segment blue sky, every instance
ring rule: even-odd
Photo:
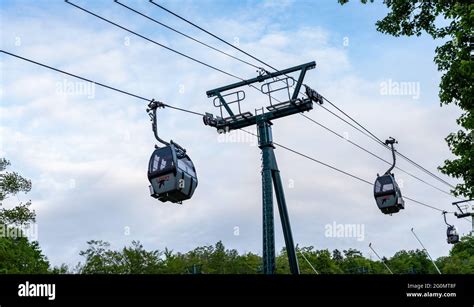
[[[15,170],[32,179],[34,188],[30,194],[17,196],[22,201],[31,199],[38,216],[39,242],[53,264],[67,263],[73,265],[82,259],[78,255],[89,239],[109,240],[116,249],[138,239],[149,249],[167,247],[181,252],[221,240],[230,248],[261,253],[261,221],[259,153],[254,141],[233,132],[234,139],[225,139],[210,128],[203,126],[200,118],[166,109],[160,112],[160,131],[165,138],[171,138],[187,148],[196,165],[200,182],[193,199],[180,206],[158,203],[148,195],[146,167],[154,142],[143,102],[96,86],[92,95],[78,91],[66,94],[61,91],[64,84],[85,85],[77,80],[1,54],[0,154],[10,159]],[[440,75],[432,61],[437,43],[427,36],[415,38],[396,38],[376,32],[374,23],[388,12],[381,4],[362,5],[355,1],[342,7],[334,1],[160,1],[164,5],[233,43],[238,39],[240,47],[280,69],[315,60],[318,68],[308,72],[306,82],[362,122],[381,138],[397,137],[400,151],[433,171],[451,154],[443,138],[456,128],[455,120],[461,112],[453,106],[439,108],[438,87]],[[217,112],[204,92],[236,80],[180,57],[82,12],[61,1],[1,1],[1,49],[147,97],[200,112]],[[282,174],[295,241],[301,245],[313,245],[318,249],[356,248],[371,256],[367,243],[372,242],[380,254],[390,256],[400,249],[419,248],[409,229],[414,226],[435,256],[447,255],[444,223],[440,213],[407,202],[407,209],[391,217],[382,215],[377,209],[369,187],[282,150],[276,150]],[[385,165],[298,116],[278,120],[274,128],[274,140],[370,180],[387,169]],[[255,77],[255,69],[210,51],[146,20],[109,1],[74,1],[79,5],[119,23],[166,45],[230,72],[248,78]],[[144,1],[124,1],[126,4],[182,31],[239,57],[244,56]],[[450,211],[452,198],[402,174],[397,174],[407,195]],[[308,115],[388,160],[391,154],[319,108]],[[363,225],[366,232],[362,242],[353,237],[337,238],[324,236],[324,227],[334,223]],[[381,86],[389,82],[414,82],[420,89],[418,100],[410,95],[381,95]],[[245,107],[251,110],[266,103],[266,98],[248,91]],[[401,167],[442,188],[446,188],[400,160]],[[450,217],[462,233],[469,231],[470,224]],[[283,246],[281,230],[276,222],[277,249]],[[13,197],[3,205],[12,206],[19,200]]]

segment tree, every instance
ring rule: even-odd
[[[220,273],[225,274],[226,272],[226,268],[229,272],[228,266],[230,265],[229,256],[227,252],[226,254],[226,250],[225,247],[221,241],[218,241],[210,254],[209,259],[209,269],[213,271],[209,272],[210,273]]]
[[[161,258],[162,254],[158,251],[146,251],[138,241],[132,241],[131,247],[125,247],[120,251],[114,251],[110,249],[110,243],[99,240],[93,240],[86,242],[89,246],[85,251],[81,251],[80,255],[86,258],[86,263],[80,267],[79,272],[85,274],[157,274],[164,273],[164,262]]]
[[[31,181],[24,178],[15,172],[5,172],[6,168],[10,166],[10,162],[4,158],[0,158],[0,183],[0,206],[3,206],[3,201],[9,196],[13,196],[21,192],[28,193],[31,189]],[[21,226],[35,221],[35,212],[29,209],[31,203],[30,201],[20,204],[11,209],[0,208],[0,224],[5,225],[14,225]]]
[[[85,264],[81,264],[73,271],[85,274],[192,274],[196,273],[207,274],[256,274],[261,273],[262,257],[252,253],[240,254],[234,249],[226,249],[221,240],[214,245],[200,246],[186,253],[174,252],[166,248],[162,251],[146,251],[139,242],[133,241],[131,245],[116,251],[111,249],[109,243],[102,241],[91,241],[87,242],[89,247],[79,254],[86,258]],[[301,274],[315,274],[311,265],[321,274],[390,274],[381,261],[374,261],[364,257],[360,251],[353,249],[344,250],[343,254],[335,249],[332,253],[328,250],[315,250],[313,246],[299,248],[298,258]],[[381,258],[395,274],[438,274],[425,252],[420,250],[401,250],[389,259]],[[463,274],[474,273],[474,237],[464,237],[461,242],[453,247],[448,257],[440,257],[436,262],[443,273]],[[290,274],[286,251],[284,247],[276,257],[276,274]],[[51,270],[56,273],[70,272],[67,267],[63,266]],[[306,261],[300,254],[304,254],[310,265]]]
[[[436,274],[436,270],[425,252],[417,249],[408,251],[402,250],[398,252],[391,258],[387,261],[387,265],[392,269],[393,273],[398,274],[407,274],[411,273],[422,274]]]
[[[456,120],[461,129],[448,135],[445,140],[456,158],[452,160],[445,160],[443,166],[439,167],[440,171],[455,178],[463,179],[463,183],[457,184],[452,192],[457,196],[463,195],[468,198],[474,198],[474,146],[474,90],[473,86],[474,82],[473,42],[474,36],[474,4],[468,1],[434,0],[385,0],[384,2],[390,11],[383,19],[376,22],[376,27],[379,32],[396,36],[419,36],[423,33],[427,33],[431,38],[440,40],[440,45],[436,48],[434,62],[438,65],[438,70],[444,73],[441,79],[439,94],[441,105],[453,103],[460,107],[464,113]],[[337,0],[343,5],[350,0]],[[439,17],[444,18],[447,23],[439,22]],[[362,0],[361,3],[367,3],[367,0]]]
[[[0,273],[10,273],[14,274],[23,273],[49,273],[49,263],[40,248],[37,241],[29,242],[23,230],[26,226],[34,222],[36,217],[35,212],[30,209],[31,202],[22,203],[10,209],[0,208],[0,228],[1,232],[0,239]],[[24,178],[15,172],[5,172],[6,168],[10,166],[10,162],[4,158],[0,158],[0,206],[3,206],[3,202],[7,197],[15,195],[21,192],[28,193],[31,189],[31,181]]]
[[[373,262],[370,260],[363,257],[361,252],[355,249],[351,248],[347,250],[343,250],[344,258],[343,262],[340,264],[340,268],[342,269],[344,273],[349,274],[365,274],[372,273],[373,269],[372,268]]]
[[[472,274],[474,271],[474,237],[470,236],[464,236],[459,243],[455,244],[452,248],[450,252],[449,257],[442,257],[439,259],[437,261],[442,272],[448,274]]]
[[[24,237],[19,236],[17,237],[0,237],[0,273],[13,274],[40,274],[49,273],[49,263],[43,254],[37,241],[30,242]]]
[[[336,249],[333,251],[332,258],[336,263],[339,263],[343,261],[343,257],[341,253],[338,249]]]
[[[335,261],[331,256],[331,252],[327,249],[323,250],[314,250],[313,246],[308,247],[301,247],[300,250],[311,264],[318,272],[320,274],[337,274],[344,273],[340,267],[341,262]],[[301,274],[314,274],[314,272],[309,264],[307,264],[303,257],[298,257],[300,268]],[[342,262],[342,254],[341,256],[341,260]],[[333,256],[335,252],[334,250]]]

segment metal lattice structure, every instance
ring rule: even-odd
[[[263,274],[271,274],[275,273],[275,252],[273,196],[274,191],[277,202],[284,235],[285,242],[291,274],[299,274],[299,268],[294,245],[284,192],[280,174],[275,156],[272,135],[272,120],[291,115],[311,110],[314,102],[322,104],[322,97],[314,90],[305,85],[307,98],[299,97],[300,92],[306,72],[316,67],[315,61],[286,69],[278,72],[262,74],[255,78],[207,91],[207,97],[214,98],[213,103],[219,110],[220,116],[214,117],[211,113],[206,113],[203,120],[206,125],[216,128],[220,132],[228,132],[253,125],[257,125],[259,147],[262,155],[262,167],[261,171],[262,181],[263,223]],[[246,86],[253,86],[253,83],[263,83],[259,90],[269,96],[269,104],[266,108],[256,109],[254,115],[250,112],[242,112],[241,103],[245,98],[245,91],[236,89]],[[274,103],[273,92],[287,90],[288,101]],[[297,81],[287,74],[299,72]],[[234,113],[231,108],[232,104],[236,105],[238,113]],[[229,101],[225,100],[231,97]]]

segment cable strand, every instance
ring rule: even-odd
[[[239,58],[219,49],[212,46],[195,38],[161,22],[149,16],[130,7],[122,3],[117,0],[114,0],[114,2],[131,11],[147,19],[152,21],[157,24],[168,29],[189,39],[193,41],[211,49],[215,51],[225,55],[241,62],[245,64],[253,67],[257,69],[261,68],[251,63]]]

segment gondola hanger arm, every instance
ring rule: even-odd
[[[155,137],[157,141],[165,145],[165,146],[169,146],[170,144],[171,143],[165,141],[159,137],[157,127],[157,121],[156,110],[159,108],[164,108],[165,104],[156,100],[152,99],[148,105],[148,107],[146,110],[150,117],[152,122],[152,129]]]
[[[447,222],[446,215],[448,213],[447,211],[443,211],[442,213],[444,220],[445,224],[450,227],[453,227],[453,225],[452,225]]]
[[[398,140],[397,142],[393,137],[388,137],[390,138],[385,141],[386,146],[387,145],[391,145],[390,146],[392,153],[393,163],[391,167],[384,173],[386,174],[390,174],[393,169],[395,168],[396,162],[396,157],[395,153],[394,144],[398,144]]]
[[[173,144],[175,146],[177,150],[177,154],[181,157],[185,155],[186,153],[186,149],[181,146],[177,143],[172,140],[168,142],[159,137],[158,133],[157,120],[157,109],[162,108],[169,106],[164,103],[153,99],[152,99],[148,105],[148,107],[146,110],[150,117],[152,122],[152,129],[155,137],[157,141],[165,145],[166,146],[170,146],[168,145]],[[156,148],[160,148],[156,145],[155,146]]]

